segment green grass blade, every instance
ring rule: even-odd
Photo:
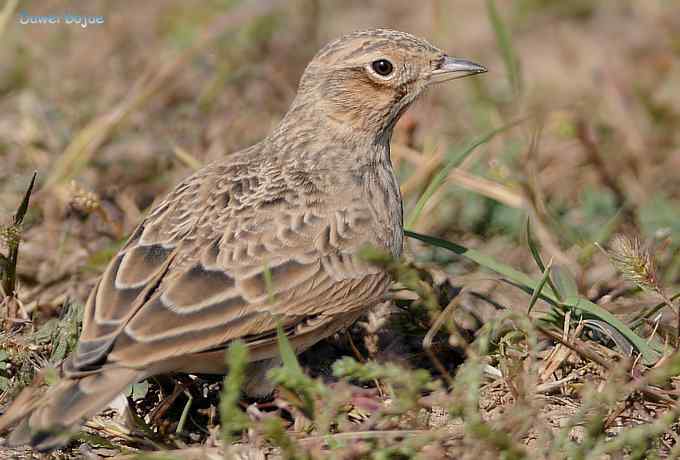
[[[464,257],[480,265],[504,276],[511,281],[517,284],[530,288],[532,291],[538,287],[538,283],[529,276],[505,264],[500,263],[493,258],[473,249],[470,249],[449,241],[435,237],[405,230],[405,236],[419,240],[430,245],[446,249]],[[549,299],[555,303],[559,303],[552,289],[543,291],[542,297]]]
[[[35,183],[37,176],[37,172],[34,172],[31,180],[27,190],[21,203],[17,210],[14,220],[14,225],[19,225],[22,223],[26,213],[28,209],[30,199]]]
[[[186,390],[187,401],[184,406],[178,423],[174,433],[178,434],[182,434],[191,407],[193,403],[193,398],[191,394]]]
[[[246,345],[240,341],[234,341],[229,347],[226,354],[226,361],[229,367],[229,371],[225,378],[220,401],[220,410],[222,437],[225,446],[230,445],[235,439],[234,434],[244,429],[248,426],[248,418],[239,408],[238,403],[240,396],[243,383],[246,377],[246,369],[248,361],[248,350]]]
[[[636,334],[620,320],[610,313],[587,299],[576,296],[569,297],[560,303],[552,289],[547,289],[540,296],[551,302],[560,304],[567,308],[577,311],[585,315],[605,322],[620,332],[641,354],[646,363],[655,363],[661,355],[659,350],[651,346],[642,338]],[[493,258],[473,249],[469,249],[463,246],[438,238],[406,230],[405,235],[431,245],[449,250],[479,264],[484,267],[500,274],[512,282],[526,287],[534,291],[539,289],[539,283],[527,275],[497,261]]]
[[[527,216],[525,227],[525,235],[526,241],[531,253],[534,260],[541,271],[541,272],[545,272],[546,268],[542,260],[538,246],[535,241],[531,229],[531,220],[530,216]],[[562,301],[564,297],[560,291],[557,288],[549,276],[547,282],[559,301]]]
[[[509,31],[502,19],[498,11],[494,0],[487,0],[487,13],[496,38],[497,45],[501,52],[508,77],[508,80],[513,92],[517,95],[521,93],[522,89],[522,82],[520,72],[519,60],[515,51]]]
[[[285,367],[300,374],[304,374],[302,369],[297,359],[296,354],[287,337],[280,323],[277,326],[277,337],[279,350],[284,368]]]
[[[559,293],[562,299],[579,296],[577,284],[572,274],[566,267],[557,265],[552,270],[553,273],[551,278],[557,293]]]
[[[530,314],[535,304],[539,298],[544,287],[549,278],[552,265],[552,259],[544,269],[544,272],[542,277],[538,284],[537,289],[533,290],[532,296],[527,310],[527,315],[531,315]]]
[[[528,215],[525,222],[525,239],[534,260],[541,272],[544,272],[546,267],[542,260],[538,246],[533,238],[533,234],[531,230],[531,219]]]
[[[490,141],[496,135],[511,128],[525,120],[521,119],[495,129],[488,132],[474,141],[470,144],[453,154],[447,164],[443,167],[439,171],[429,184],[425,191],[419,199],[414,209],[407,220],[405,228],[412,228],[422,212],[427,202],[441,185],[443,184],[451,170],[459,165],[478,147]]]
[[[268,301],[271,305],[276,302],[274,284],[271,270],[267,261],[265,261],[263,268],[263,276],[268,296]]]

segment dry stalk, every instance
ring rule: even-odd
[[[441,374],[449,387],[449,389],[453,387],[454,382],[445,367],[437,357],[432,348],[432,342],[434,337],[453,313],[457,305],[457,297],[454,297],[447,306],[437,317],[425,336],[422,343],[423,348],[426,352],[437,369]],[[467,343],[463,340],[458,340],[462,344]],[[459,336],[456,331],[454,334]]]
[[[639,238],[622,235],[616,235],[612,241],[609,252],[599,247],[608,257],[611,263],[622,275],[628,281],[641,289],[656,294],[669,308],[674,309],[673,301],[667,296],[663,287],[660,282],[654,258],[650,251],[643,247]],[[675,350],[680,349],[680,308],[677,313],[676,338]]]

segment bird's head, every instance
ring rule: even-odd
[[[329,43],[319,51],[307,67],[301,79],[299,91],[293,107],[299,110],[311,110],[319,117],[325,117],[342,129],[351,130],[356,136],[363,132],[370,136],[389,139],[392,128],[401,115],[416,98],[429,86],[435,83],[485,72],[485,67],[466,60],[453,58],[424,40],[407,33],[385,29],[374,29],[350,33]]]

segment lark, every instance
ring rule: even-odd
[[[423,90],[435,83],[485,72],[484,66],[451,57],[424,40],[404,32],[376,29],[351,33],[329,43],[318,52],[303,72],[296,98],[278,126],[263,141],[202,168],[183,181],[145,217],[109,265],[88,298],[84,312],[82,333],[74,353],[61,365],[61,381],[42,395],[34,388],[26,389],[0,419],[0,429],[17,424],[8,438],[11,445],[30,444],[43,452],[62,446],[79,423],[98,412],[131,383],[162,373],[226,373],[225,350],[236,339],[248,345],[250,366],[244,392],[255,397],[272,392],[264,373],[280,363],[276,343],[276,324],[280,324],[297,353],[351,324],[367,309],[385,300],[392,280],[386,272],[361,260],[358,252],[367,244],[399,256],[402,249],[402,203],[396,178],[390,160],[390,139],[396,122]]]

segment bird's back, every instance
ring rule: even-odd
[[[394,224],[394,201],[399,199],[397,190],[379,181],[395,177],[390,171],[361,168],[351,172],[335,171],[292,158],[280,159],[263,143],[208,166],[183,181],[146,218],[111,263],[87,302],[83,332],[78,348],[65,369],[73,374],[111,365],[142,368],[178,357],[223,347],[236,338],[256,342],[264,337],[270,342],[278,320],[292,331],[311,317],[331,317],[339,312],[361,309],[382,299],[389,284],[386,274],[359,259],[358,250],[368,244],[399,252],[401,227]]]

